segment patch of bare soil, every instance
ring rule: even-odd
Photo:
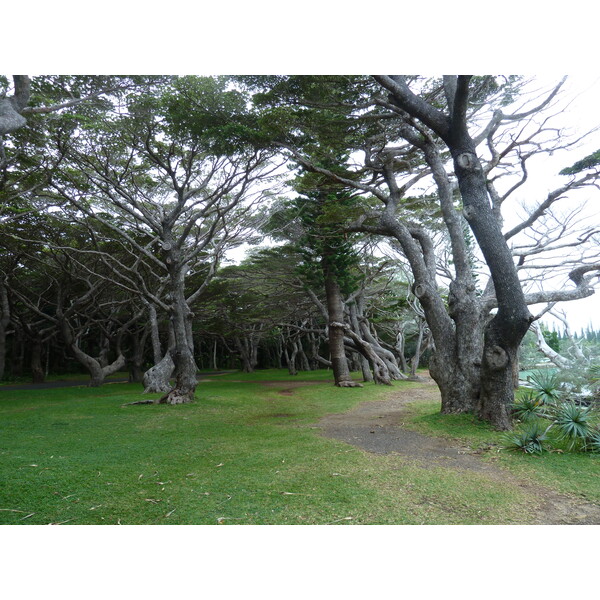
[[[428,436],[402,428],[406,412],[406,402],[439,396],[439,391],[430,379],[422,388],[400,391],[389,400],[363,403],[346,413],[328,415],[319,422],[323,435],[346,442],[369,452],[379,454],[396,454],[416,462],[424,468],[439,467],[480,473],[485,477],[517,487],[534,498],[537,506],[532,524],[580,524],[585,525],[600,524],[600,505],[584,501],[529,482],[496,465],[484,461],[473,450],[443,438]]]

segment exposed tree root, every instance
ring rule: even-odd
[[[335,384],[338,387],[350,388],[355,387],[363,387],[363,384],[358,382],[352,381],[342,381]]]

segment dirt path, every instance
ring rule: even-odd
[[[424,468],[436,467],[477,472],[491,479],[517,487],[534,497],[539,505],[532,524],[574,524],[589,525],[600,524],[600,505],[591,503],[556,492],[543,486],[533,484],[493,464],[485,462],[470,448],[458,445],[450,440],[423,435],[403,428],[407,401],[430,398],[440,394],[431,380],[421,388],[401,391],[390,400],[362,403],[347,413],[328,415],[318,423],[325,436],[340,440],[376,454],[398,454],[404,458],[418,462]]]

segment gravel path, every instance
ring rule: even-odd
[[[427,382],[423,387],[399,392],[390,400],[362,403],[347,413],[328,415],[319,422],[324,436],[343,441],[374,454],[396,454],[416,462],[424,468],[439,467],[467,471],[474,471],[496,481],[501,481],[531,494],[538,506],[533,524],[574,524],[591,525],[600,524],[600,505],[562,494],[540,485],[533,484],[494,464],[484,461],[474,450],[447,439],[428,436],[403,428],[407,401],[439,397],[439,392],[433,382]]]

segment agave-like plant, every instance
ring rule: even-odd
[[[555,404],[558,400],[560,396],[558,376],[556,371],[549,369],[540,370],[534,371],[529,375],[528,380],[532,385],[537,397],[545,404]]]
[[[545,428],[539,423],[531,423],[525,429],[504,435],[504,448],[510,450],[523,452],[527,454],[541,454],[545,449],[542,442],[546,439],[546,434],[549,428]]]
[[[513,403],[512,407],[513,415],[519,420],[523,422],[531,421],[532,419],[540,417],[545,417],[546,413],[543,405],[543,401],[539,398],[536,392],[532,390],[527,390]]]
[[[554,422],[561,438],[570,441],[571,448],[578,442],[585,443],[585,440],[589,437],[592,432],[590,420],[590,411],[589,407],[582,406],[572,402],[565,402],[555,408],[555,417]]]

